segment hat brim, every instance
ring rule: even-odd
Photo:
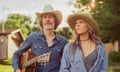
[[[58,20],[58,25],[61,23],[62,19],[62,15],[60,11],[56,10],[51,12],[47,12],[39,13],[41,12],[36,12],[36,16],[41,19],[41,16],[45,14],[54,14]]]
[[[68,15],[67,22],[72,29],[74,29],[75,21],[78,19],[85,19],[82,17],[86,16],[82,14],[73,14],[69,16]]]
[[[87,14],[71,14],[73,15],[69,15],[67,19],[67,22],[72,29],[74,30],[75,25],[75,21],[78,19],[82,19],[86,21],[95,31],[96,35],[98,35],[99,27],[96,21]]]

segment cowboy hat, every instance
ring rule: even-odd
[[[97,23],[90,15],[86,14],[81,14],[75,13],[77,14],[72,14],[68,16],[67,21],[67,22],[72,29],[74,30],[75,22],[77,19],[81,19],[85,21],[86,23],[87,21],[87,25],[88,23],[92,28],[96,35],[98,35],[99,29],[99,27]]]
[[[45,5],[42,12],[36,12],[36,16],[40,19],[41,19],[42,15],[47,14],[51,14],[55,15],[58,21],[57,26],[61,23],[62,19],[62,15],[60,11],[56,10],[55,11],[51,5]]]

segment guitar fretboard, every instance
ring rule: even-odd
[[[37,62],[38,56],[34,58],[32,58],[32,59],[28,61],[23,64],[22,68],[24,68],[32,64]]]
[[[43,54],[35,57],[29,60],[22,65],[22,68],[25,68],[29,66],[34,63],[38,62],[41,63],[47,63],[51,60],[50,59],[51,52],[49,52],[44,54]]]

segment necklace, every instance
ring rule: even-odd
[[[85,43],[85,45],[84,43],[82,47],[84,48],[82,48],[83,54],[83,58],[86,58],[89,54],[89,53],[91,50],[91,45],[90,40],[86,40]]]
[[[88,41],[90,39],[88,38],[89,39],[79,40],[82,41]]]

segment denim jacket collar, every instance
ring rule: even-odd
[[[59,35],[55,32],[54,31],[55,35],[55,38],[53,39],[57,39],[59,42],[61,40],[61,36],[60,38]],[[45,39],[44,33],[42,30],[39,34],[43,36]]]
[[[82,61],[83,62],[82,57],[82,52],[80,48],[79,43],[80,42],[76,41],[77,48],[76,49],[75,56],[76,57],[71,59],[74,60],[75,63],[79,63],[77,62]],[[97,59],[95,63],[95,65],[99,62],[97,61],[103,60],[104,53],[102,49],[104,48],[103,45],[103,44],[104,43],[101,42],[97,43],[98,50],[98,54]],[[83,64],[85,63],[81,63]]]
[[[98,51],[98,57],[102,59],[103,59],[103,52],[102,51],[104,50],[101,50],[105,47],[102,46],[104,46],[102,42],[98,41],[97,43]],[[82,56],[82,54],[81,50],[79,44],[79,43],[80,42],[76,41],[77,48],[76,49],[76,55],[79,50]],[[77,49],[78,49],[78,50],[77,51]]]

